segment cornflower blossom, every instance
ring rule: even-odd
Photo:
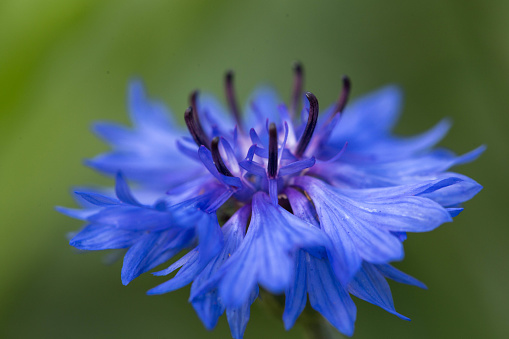
[[[376,305],[404,319],[409,319],[396,312],[387,279],[424,288],[424,284],[391,266],[390,262],[404,259],[403,245],[407,232],[427,232],[452,219],[464,209],[460,206],[483,188],[469,177],[449,171],[451,167],[475,160],[483,151],[484,146],[459,157],[447,150],[433,148],[448,131],[450,124],[446,119],[421,135],[403,138],[392,134],[400,110],[401,92],[396,86],[387,86],[348,105],[351,83],[345,76],[338,100],[320,113],[318,99],[310,92],[303,93],[303,67],[298,63],[294,70],[294,83],[289,106],[284,104],[273,89],[266,87],[255,89],[241,115],[235,93],[233,73],[228,71],[225,78],[226,108],[212,96],[194,91],[190,97],[190,106],[184,114],[187,131],[171,120],[171,115],[162,104],[148,99],[140,82],[134,80],[129,87],[129,110],[133,128],[104,122],[94,125],[95,133],[112,146],[112,150],[86,162],[91,168],[116,177],[115,189],[75,191],[81,209],[58,208],[62,213],[86,221],[86,226],[74,235],[69,244],[81,250],[126,249],[121,276],[124,285],[140,275],[170,260],[183,250],[189,251],[167,268],[153,274],[163,276],[179,270],[172,278],[149,290],[147,294],[163,294],[191,284],[190,302],[207,329],[213,329],[220,316],[226,311],[232,337],[242,338],[249,319],[250,306],[257,299],[261,288],[272,294],[286,294],[283,318],[286,329],[291,328],[304,309],[308,298],[311,306],[345,335],[353,335],[356,309],[350,294]],[[126,180],[136,183],[132,190]]]

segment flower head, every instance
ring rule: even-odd
[[[193,92],[184,115],[187,132],[171,121],[162,105],[148,100],[139,81],[131,83],[129,104],[133,129],[109,123],[95,124],[96,133],[112,145],[112,150],[86,162],[103,173],[116,175],[116,189],[103,192],[81,191],[75,193],[85,208],[78,210],[59,208],[64,213],[86,221],[87,225],[71,239],[71,245],[84,250],[127,249],[121,276],[124,284],[170,259],[185,249],[190,250],[169,267],[154,275],[167,275],[179,269],[174,277],[150,290],[148,294],[162,294],[192,283],[190,301],[207,329],[213,328],[221,314],[226,311],[233,338],[242,337],[248,321],[250,305],[257,299],[260,287],[271,293],[287,295],[283,317],[286,328],[291,328],[304,308],[309,295],[310,305],[345,335],[353,334],[356,309],[350,293],[405,319],[396,312],[386,278],[422,287],[421,283],[388,264],[404,257],[403,244],[407,232],[427,232],[453,219],[462,209],[461,204],[479,192],[482,187],[470,178],[449,171],[450,167],[474,160],[484,151],[483,147],[461,156],[433,147],[447,132],[449,124],[446,120],[417,137],[403,138],[393,135],[392,128],[397,120],[401,96],[399,89],[391,85],[348,105],[351,88],[350,79],[345,76],[338,100],[321,112],[319,101],[312,92],[303,92],[303,67],[299,64],[295,67],[293,93],[287,107],[272,89],[265,87],[254,91],[242,115],[235,94],[233,72],[227,72],[225,79],[226,109],[212,96]],[[124,176],[137,185],[132,193]]]

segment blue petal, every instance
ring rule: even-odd
[[[250,211],[250,206],[246,205],[237,211],[222,228],[225,241],[224,246],[219,254],[213,259],[208,264],[194,280],[191,290],[191,295],[190,300],[203,323],[208,329],[212,328],[216,325],[218,317],[222,314],[225,308],[218,295],[217,289],[215,287],[215,282],[210,279],[230,256],[236,251],[243,239]],[[254,299],[247,305],[243,305],[238,309],[233,310],[237,315],[237,321],[230,324],[237,330],[245,326],[243,318],[247,324],[246,313],[249,319],[249,307]]]
[[[346,140],[351,141],[367,137],[371,138],[373,134],[387,133],[393,128],[399,117],[401,108],[402,96],[401,89],[395,86],[387,86],[356,100],[347,106],[342,114],[342,118],[341,122],[332,133],[331,139],[339,139],[343,140],[342,145]],[[328,117],[333,105],[321,116]]]
[[[440,149],[430,152],[424,155],[417,156],[402,160],[389,162],[380,164],[375,164],[371,165],[368,171],[375,174],[390,176],[403,180],[410,181],[406,177],[421,175],[422,176],[435,174],[435,173],[444,171],[454,166],[475,160],[485,150],[482,146],[462,156],[456,156],[451,152],[446,150]]]
[[[167,275],[184,266],[193,266],[196,261],[197,261],[198,255],[196,248],[187,253],[168,267],[166,269],[159,271],[151,273],[156,276],[163,276]]]
[[[451,122],[447,119],[444,119],[429,130],[419,135],[412,137],[401,138],[391,137],[385,138],[383,139],[379,138],[375,145],[376,146],[369,149],[369,153],[376,156],[376,158],[389,160],[390,159],[401,159],[410,155],[418,153],[429,149],[435,145],[444,138],[451,126]]]
[[[167,293],[181,288],[192,282],[193,280],[206,264],[203,263],[198,260],[199,256],[198,250],[193,250],[185,255],[185,256],[166,269],[162,271],[154,273],[154,275],[166,275],[172,272],[177,268],[182,267],[173,278],[147,291],[147,294],[152,295]]]
[[[120,201],[117,200],[100,194],[94,193],[79,192],[75,192],[75,194],[76,194],[90,203],[97,206],[115,206],[120,204]]]
[[[482,186],[473,180],[469,178],[456,173],[444,173],[443,176],[454,176],[458,181],[453,185],[445,186],[433,191],[427,191],[419,194],[419,196],[428,198],[438,203],[443,206],[454,206],[469,200],[482,190]]]
[[[76,219],[85,220],[92,215],[98,212],[96,209],[77,209],[69,208],[58,206],[54,207],[58,212]]]
[[[263,145],[267,146],[267,143],[261,140],[261,139],[258,135],[254,128],[251,128],[249,132],[249,134],[251,141],[254,145]]]
[[[220,227],[215,213],[211,214],[203,212],[203,215],[200,221],[199,220],[196,227],[197,229],[197,233],[199,240],[199,244],[198,248],[199,254],[199,260],[202,264],[206,264],[220,251],[223,246],[223,235]]]
[[[198,164],[194,165],[194,160],[189,159],[185,156],[181,156],[179,151],[167,155],[128,153],[115,152],[103,154],[98,156],[93,159],[84,161],[86,165],[96,170],[112,175],[116,174],[120,169],[130,179],[143,182],[147,185],[162,187],[168,189],[198,175],[203,173],[204,169]],[[150,145],[154,148],[169,147],[166,143],[163,145]]]
[[[167,275],[171,273],[176,269],[181,268],[174,278],[148,291],[147,294],[160,294],[169,292],[180,288],[193,281],[192,296],[191,300],[200,296],[193,295],[193,291],[199,288],[203,283],[207,281],[211,274],[216,272],[222,264],[237,248],[244,235],[245,229],[247,225],[247,220],[250,210],[249,206],[244,206],[236,212],[222,228],[222,233],[224,236],[224,246],[219,254],[209,262],[206,260],[202,260],[204,255],[202,250],[198,247],[188,253],[164,270],[154,273],[156,276]],[[208,223],[205,227],[212,226],[209,224],[215,224],[214,220],[215,216],[206,216]],[[203,226],[198,225],[197,228],[203,228]],[[217,243],[214,240],[210,242]],[[212,233],[216,232],[212,229]],[[206,302],[202,300],[199,302]]]
[[[93,193],[98,194],[105,197],[109,200],[115,201],[114,205],[115,204],[120,204],[120,201],[109,197],[114,197],[115,195],[114,189],[110,188],[98,187],[75,187],[72,191],[72,196],[79,206],[85,209],[100,210],[102,207],[92,203],[79,194],[84,193],[85,195],[89,195]]]
[[[388,284],[381,273],[375,268],[375,266],[364,262],[362,268],[348,286],[348,291],[357,297],[378,306],[391,313],[396,315],[404,320],[410,320],[410,319],[396,312],[394,306],[391,292]]]
[[[214,275],[223,264],[227,260],[235,253],[242,242],[246,231],[248,219],[251,212],[251,205],[244,205],[228,220],[222,228],[224,239],[224,245],[221,251],[206,267],[200,275],[196,278],[191,290],[190,301],[200,295],[208,292],[216,287],[219,275]]]
[[[394,212],[398,205],[392,206],[388,205],[383,211],[379,209],[385,207],[381,204],[374,206],[368,206],[358,201],[354,201],[340,195],[329,186],[317,179],[303,176],[297,178],[296,184],[304,189],[312,199],[317,211],[322,228],[332,240],[333,246],[328,252],[330,260],[341,282],[346,285],[360,267],[361,258],[371,262],[382,263],[392,260],[397,260],[403,258],[403,250],[402,245],[398,239],[390,233],[391,223],[395,221],[399,221],[399,226],[408,225],[399,219],[401,210],[405,212],[404,216],[410,214],[403,207]]]
[[[208,93],[204,93],[200,92],[197,98],[197,107],[198,111],[201,116],[205,117],[205,119],[201,119],[206,132],[210,135],[213,135],[212,131],[214,127],[218,127],[222,134],[234,128],[235,124],[234,120],[232,118],[232,113],[231,115],[214,95]]]
[[[222,191],[218,190],[220,194],[217,195],[215,199],[211,202],[205,210],[208,213],[215,213],[232,195],[233,191],[229,189],[223,189]],[[244,192],[243,190],[240,190],[236,192]]]
[[[139,236],[138,232],[127,231],[111,227],[96,225],[89,225],[84,228],[70,240],[70,245],[82,250],[100,250],[113,249],[126,248],[132,245],[136,241]]]
[[[248,300],[249,294],[258,282],[272,293],[281,293],[289,286],[293,267],[292,255],[299,248],[323,246],[327,241],[324,235],[317,229],[281,208],[276,208],[265,193],[257,192],[253,198],[253,211],[250,225],[246,236],[239,248],[218,272],[220,277],[219,288],[221,298],[227,307],[238,307]]]
[[[135,80],[130,82],[129,89],[129,111],[132,122],[138,127],[143,129],[164,128],[169,128],[172,124],[170,119],[171,113],[167,111],[163,104],[156,102],[151,102],[147,99],[142,81]]]
[[[224,313],[225,307],[219,300],[217,290],[212,290],[191,300],[191,303],[197,314],[204,325],[208,330],[212,330],[216,325],[220,316]]]
[[[484,145],[482,145],[477,148],[463,155],[459,156],[454,159],[454,163],[453,166],[460,165],[471,162],[475,160],[481,155],[485,152],[487,147]]]
[[[260,122],[264,122],[268,119],[270,122],[274,122],[277,126],[280,122],[280,118],[278,110],[276,108],[281,101],[277,93],[273,88],[267,86],[258,88],[251,94],[248,100],[247,105],[244,110],[246,122],[246,126],[261,126]]]
[[[416,156],[406,157],[404,159],[380,162],[371,160],[362,162],[350,163],[343,161],[332,166],[326,163],[319,163],[311,170],[314,174],[328,178],[333,183],[337,186],[347,186],[357,188],[361,188],[380,187],[398,185],[417,182],[436,178],[438,173],[442,172],[454,166],[468,162],[473,160],[483,152],[484,148],[482,147],[461,156],[456,156],[452,152],[441,149]]]
[[[389,231],[404,232],[422,232],[431,231],[443,223],[452,221],[447,211],[438,204],[429,199],[424,199],[420,197],[403,197],[396,199],[389,199],[385,202],[378,201],[374,202],[345,201],[352,216],[378,227]]]
[[[239,178],[226,176],[220,173],[219,172],[214,164],[211,152],[204,146],[200,146],[198,153],[201,160],[205,166],[213,176],[217,179],[222,183],[228,186],[232,186],[238,188],[242,186],[241,180]]]
[[[429,187],[428,187],[424,190],[416,194],[416,195],[423,196],[427,194],[432,193],[443,188],[451,186],[463,181],[459,178],[447,176],[443,176],[446,177],[442,180],[439,180],[431,182],[430,183]]]
[[[390,232],[395,236],[402,242],[404,242],[407,238],[407,232]]]
[[[125,203],[137,206],[142,206],[133,196],[126,181],[121,172],[118,172],[116,178],[116,184],[115,188],[116,194],[120,201],[124,202]]]
[[[177,235],[180,230],[171,230],[163,232],[154,232],[146,233],[138,239],[136,243],[129,249],[125,255],[121,274],[122,284],[126,285],[141,274],[146,272],[169,259],[181,251],[185,247],[189,245],[191,238],[187,236],[181,237]],[[185,234],[186,232],[179,232]]]
[[[167,110],[160,103],[148,101],[140,82],[132,82],[130,89],[130,97],[129,102],[131,118],[134,125],[132,129],[109,123],[99,123],[94,126],[96,133],[112,145],[114,150],[100,155],[91,160],[86,161],[86,164],[102,172],[109,174],[115,174],[120,170],[130,179],[139,181],[146,185],[167,189],[184,181],[203,171],[200,165],[185,157],[177,149],[170,147],[183,135],[183,130],[177,129],[170,120]]]
[[[213,184],[215,185],[203,185],[200,190],[206,190],[206,192],[204,193],[169,207],[168,211],[171,215],[173,224],[176,227],[186,228],[195,227],[202,218],[205,210],[208,213],[212,213],[219,208],[231,195],[233,193],[222,185]]]
[[[419,181],[418,183],[402,184],[396,186],[376,188],[353,189],[347,188],[340,189],[341,194],[355,200],[362,200],[368,197],[370,201],[384,201],[388,199],[394,199],[407,196],[419,196],[434,192],[445,187],[454,185],[462,181],[464,179],[458,177],[453,173],[446,173],[439,176],[439,179],[431,180],[424,179]]]
[[[142,207],[123,205],[107,207],[86,219],[91,223],[115,227],[118,228],[135,231],[140,230],[148,230],[155,231],[170,228],[172,225],[173,218],[171,214],[166,212]]]
[[[374,265],[374,267],[380,271],[384,276],[390,279],[400,283],[411,285],[419,287],[423,289],[427,289],[426,285],[413,277],[399,270],[388,264],[384,264],[382,265]]]
[[[176,145],[178,150],[183,154],[190,158],[195,160],[200,161],[198,154],[196,143],[191,144],[182,138],[182,139],[176,141]]]
[[[429,231],[437,227],[443,223],[452,221],[447,211],[437,203],[429,199],[418,196],[390,196],[398,190],[393,188],[386,188],[366,190],[357,190],[354,200],[342,195],[343,191],[322,184],[320,188],[325,192],[331,193],[333,197],[337,197],[336,201],[338,205],[348,210],[355,218],[376,226],[382,229],[399,232],[420,232]],[[319,183],[315,178],[312,182]],[[388,193],[384,196],[383,191]],[[404,192],[404,187],[400,189]]]
[[[97,122],[92,125],[92,129],[95,134],[108,143],[113,146],[117,148],[126,148],[137,147],[138,143],[135,138],[135,133],[130,129],[124,126],[119,125],[115,123],[107,122]]]
[[[236,155],[232,147],[228,141],[225,138],[221,137],[221,145],[223,146],[226,157],[222,160],[224,160],[227,166],[234,175],[240,175],[240,170],[239,163],[236,157]]]
[[[278,175],[280,176],[284,176],[293,174],[301,171],[314,165],[316,161],[314,157],[311,157],[313,158],[298,161],[291,163],[280,168]]]
[[[287,188],[284,192],[287,196],[291,206],[293,214],[303,220],[318,228],[320,228],[316,211],[313,205],[305,195],[298,191],[292,188]],[[315,248],[311,249],[307,249],[307,252],[316,257],[321,258],[326,257],[326,253],[324,248]]]
[[[293,272],[292,282],[285,292],[285,307],[283,315],[283,319],[286,330],[289,330],[293,325],[306,306],[307,298],[306,266],[306,253],[303,251],[298,251],[295,260],[295,266]]]
[[[308,255],[306,256],[307,268],[307,277],[309,298],[311,306],[321,314],[340,332],[348,336],[352,336],[354,331],[354,324],[356,317],[356,306],[346,290],[337,279],[331,267],[329,262],[326,258],[320,259]]]
[[[250,308],[251,304],[255,301],[259,292],[257,287],[251,293],[249,297],[248,301],[241,306],[236,308],[227,308],[226,311],[228,321],[230,328],[231,334],[234,339],[242,339],[249,320],[250,314]]]
[[[300,192],[292,188],[287,188],[285,191],[291,205],[294,216],[295,215],[301,219],[306,221],[320,229],[320,227],[317,216],[316,211],[306,196]]]
[[[464,209],[462,208],[446,208],[446,209],[449,213],[451,217],[455,217],[459,215]]]
[[[239,164],[243,169],[252,174],[262,177],[266,178],[266,169],[260,164],[253,161],[246,160],[242,160]]]

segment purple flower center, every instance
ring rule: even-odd
[[[304,93],[310,107],[302,111],[302,123],[294,129],[299,104],[304,98],[302,91],[303,83],[303,66],[298,62],[294,68],[294,81],[289,110],[284,104],[278,107],[282,123],[266,120],[265,127],[257,132],[254,128],[250,129],[248,136],[244,129],[234,87],[234,72],[228,71],[225,76],[225,93],[229,110],[235,120],[236,126],[230,138],[227,132],[221,131],[213,124],[212,129],[212,136],[207,134],[200,121],[200,114],[207,114],[198,110],[198,92],[194,91],[190,96],[190,106],[185,112],[184,119],[190,134],[197,146],[203,146],[210,151],[210,156],[214,165],[204,163],[208,169],[215,167],[220,174],[226,177],[233,177],[240,180],[240,186],[232,184],[231,180],[220,180],[233,191],[232,195],[238,200],[244,202],[251,200],[253,194],[260,190],[268,192],[274,204],[278,204],[278,192],[291,183],[292,177],[297,176],[315,164],[315,157],[305,159],[306,153],[313,153],[328,136],[332,126],[336,123],[335,116],[343,111],[347,102],[351,87],[349,77],[343,77],[343,87],[338,100],[334,105],[328,120],[324,123],[319,124],[319,105],[318,100],[314,94],[310,92]],[[320,135],[313,140],[317,126],[321,131]],[[253,109],[263,116],[263,112],[253,104]],[[278,141],[280,132],[284,135],[283,142]],[[202,155],[202,162],[210,158]],[[300,138],[295,137],[299,132]],[[232,168],[238,169],[233,172]]]

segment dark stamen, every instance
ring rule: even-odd
[[[197,115],[193,109],[193,107],[189,107],[185,112],[184,119],[190,133],[197,145],[200,146],[202,145],[209,149],[210,149],[208,138],[201,127],[200,123],[197,120]]]
[[[272,179],[276,177],[278,168],[278,138],[276,125],[272,122],[269,127],[269,139],[268,162],[268,166],[267,170],[268,174],[268,177]]]
[[[240,130],[242,130],[241,125],[242,127],[241,122],[240,113],[236,99],[235,91],[233,85],[234,75],[233,71],[229,71],[226,73],[225,80],[225,90],[228,103],[228,104],[233,115]]]
[[[302,94],[303,82],[303,67],[300,62],[296,62],[293,69],[294,71],[294,80],[292,96],[290,106],[290,115],[293,117],[298,110]]]
[[[218,171],[223,174],[230,177],[233,177],[232,173],[229,170],[224,163],[220,154],[218,146],[219,144],[219,137],[216,137],[212,140],[211,145],[211,151],[213,159],[213,161]]]
[[[350,80],[348,76],[344,75],[342,79],[343,85],[343,87],[339,98],[329,118],[329,123],[337,113],[341,113],[344,109],[348,101],[349,95],[351,91],[351,84]]]
[[[201,128],[201,125],[198,113],[197,104],[198,91],[196,90],[192,92],[189,98],[190,104],[192,108],[194,113],[195,119],[199,127]]]
[[[190,104],[192,108],[192,114],[194,121],[194,127],[196,131],[196,133],[200,138],[200,142],[204,142],[200,145],[194,136],[193,137],[199,146],[203,144],[206,148],[210,149],[210,144],[209,139],[207,135],[204,131],[202,125],[200,121],[199,114],[197,106],[197,101],[199,92],[196,90],[191,93],[189,100],[190,100]]]
[[[198,90],[194,90],[190,95],[189,97],[189,101],[191,106],[196,113],[197,111],[197,104]]]
[[[317,123],[319,110],[319,106],[317,98],[310,92],[306,92],[305,94],[310,104],[308,120],[306,126],[300,139],[295,152],[295,156],[299,158],[303,155],[312,137]]]

